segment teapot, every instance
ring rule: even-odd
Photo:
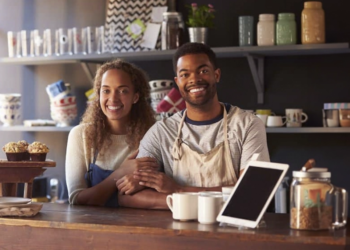
[[[322,168],[314,168],[315,162],[311,158],[300,171],[293,171],[293,179],[290,190],[290,226],[292,229],[307,230],[321,230],[333,228],[339,228],[345,226],[347,222],[348,200],[347,190],[335,186],[330,182],[331,178],[331,173]]]

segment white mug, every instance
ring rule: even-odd
[[[198,203],[198,193],[182,192],[184,193],[173,193],[172,195],[168,195],[166,199],[167,204],[173,215],[173,219],[182,221],[195,220],[197,219]]]
[[[217,222],[216,219],[220,211],[223,204],[222,195],[221,195],[200,194],[198,197],[198,221],[202,224],[212,224]]]
[[[339,127],[339,111],[338,109],[326,110],[323,109],[322,111],[323,113],[323,127]]]
[[[281,127],[286,124],[286,121],[283,122],[283,118],[284,118],[286,117],[278,116],[268,116],[267,121],[267,127]]]
[[[303,113],[302,110],[303,109],[287,109],[285,110],[286,114],[287,122],[287,127],[301,127],[302,123],[306,122],[308,119],[308,118],[307,114]],[[303,117],[305,118],[302,118]]]
[[[234,187],[233,186],[229,186],[227,187],[222,187],[222,191],[223,199],[224,202],[228,199],[234,189]]]
[[[260,118],[263,122],[266,127],[268,115],[266,114],[256,114],[256,116]]]

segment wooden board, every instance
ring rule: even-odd
[[[44,167],[54,167],[56,166],[56,162],[51,160],[47,160],[42,162],[38,161],[9,161],[4,159],[0,159],[0,168],[3,167],[27,167],[31,168]]]

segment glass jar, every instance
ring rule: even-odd
[[[276,44],[279,45],[287,45],[296,44],[296,28],[295,15],[292,13],[280,13],[278,16],[278,20],[276,24]]]
[[[333,186],[330,181],[331,176],[330,172],[293,171],[293,179],[290,192],[290,226],[292,229],[309,230],[319,230],[328,229],[332,227],[341,227],[346,225],[347,213],[347,194],[346,190]]]
[[[324,12],[322,8],[322,2],[304,2],[304,9],[302,12],[301,22],[302,28],[302,32],[301,36],[302,44],[314,44],[325,43],[325,16]]]
[[[184,24],[182,17],[182,14],[178,12],[164,12],[163,14],[163,18],[161,36],[161,45],[162,50],[176,49],[182,45],[183,44]]]
[[[258,46],[270,46],[275,45],[275,15],[273,14],[260,14],[259,17],[259,21],[257,27],[257,38],[258,36],[257,42]]]
[[[239,16],[239,46],[253,46],[254,40],[254,17],[252,16]]]

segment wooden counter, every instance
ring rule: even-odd
[[[328,249],[345,249],[346,241],[349,241],[349,234],[350,228],[333,231],[299,231],[289,229],[289,215],[273,214],[266,214],[265,219],[267,227],[253,230],[241,230],[231,227],[222,227],[218,225],[203,225],[196,222],[179,222],[172,219],[171,212],[120,208],[118,209],[96,207],[53,204],[44,204],[40,213],[31,218],[0,218],[0,249],[7,249],[134,249],[152,250],[185,249],[271,249],[276,250],[280,249],[287,250],[315,249],[319,250]]]

